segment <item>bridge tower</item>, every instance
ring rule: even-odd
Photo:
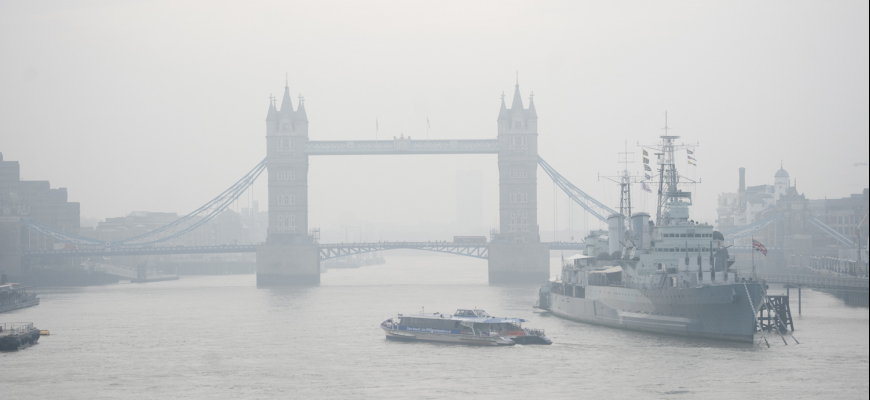
[[[285,85],[280,111],[276,106],[275,99],[270,100],[266,121],[268,196],[268,219],[267,242],[257,248],[257,286],[304,284],[318,284],[320,280],[318,247],[308,235],[308,193],[307,178],[309,163],[305,150],[308,139],[308,121],[304,105],[304,99],[300,94],[298,108],[294,110],[289,90],[289,85]]]
[[[538,162],[537,141],[537,116],[532,93],[528,109],[524,107],[517,81],[515,88],[511,109],[507,109],[503,94],[499,115],[497,120],[499,148],[498,159],[499,175],[500,231],[493,239],[488,251],[489,283],[538,282],[549,278],[549,245],[540,243],[537,216],[537,186],[536,175]]]

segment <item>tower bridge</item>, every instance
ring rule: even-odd
[[[403,248],[441,252],[487,259],[489,282],[539,282],[549,277],[549,250],[582,250],[582,243],[540,242],[537,211],[537,170],[538,166],[574,201],[593,216],[603,221],[616,212],[573,185],[538,155],[537,115],[533,96],[529,96],[528,108],[523,103],[517,83],[509,109],[503,95],[496,123],[496,138],[463,140],[415,140],[404,136],[390,140],[336,141],[310,141],[304,100],[301,96],[295,110],[286,84],[280,108],[274,98],[270,100],[266,120],[266,158],[228,189],[193,212],[167,225],[131,238],[110,242],[82,236],[21,217],[0,217],[0,232],[37,232],[57,243],[76,244],[77,250],[31,251],[5,254],[4,260],[13,260],[12,270],[20,268],[22,259],[99,256],[257,252],[257,285],[317,284],[320,279],[319,264],[321,260],[361,253]],[[427,154],[496,154],[499,173],[499,231],[489,243],[415,242],[395,242],[320,244],[308,233],[308,157],[335,155],[422,155]],[[240,196],[265,171],[268,177],[268,226],[266,243],[259,245],[178,247],[160,246],[167,241],[187,234],[222,212]],[[726,234],[743,235],[761,228],[766,221],[759,221]]]
[[[540,241],[537,217],[537,168],[539,159],[537,149],[537,116],[533,95],[529,96],[528,108],[524,105],[517,82],[510,109],[502,96],[497,122],[497,135],[495,139],[473,140],[430,140],[416,141],[404,136],[390,140],[342,141],[309,141],[309,127],[304,98],[300,96],[298,105],[295,109],[286,83],[279,108],[276,100],[271,98],[266,117],[266,164],[269,192],[267,242],[257,248],[257,285],[314,284],[319,282],[319,263],[321,259],[352,251],[361,251],[359,246],[319,245],[308,235],[308,157],[324,155],[496,154],[499,170],[499,225],[502,229],[483,250],[478,245],[475,255],[481,258],[486,254],[490,282],[540,281],[549,278],[549,245]],[[321,248],[327,249],[326,257],[322,257]]]

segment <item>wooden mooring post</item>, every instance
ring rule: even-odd
[[[790,294],[789,288],[797,288],[798,290],[798,305],[799,315],[801,315],[801,307],[802,309],[801,302],[801,286],[794,286],[787,284],[783,286],[786,288],[787,292],[786,296],[788,297]]]
[[[767,301],[763,303],[759,311],[758,319],[762,330],[769,331],[775,329],[781,333],[788,331],[794,331],[794,327],[789,305],[789,295],[767,295]]]

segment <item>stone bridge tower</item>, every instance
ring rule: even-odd
[[[280,110],[276,108],[274,98],[270,103],[266,121],[268,196],[268,209],[269,219],[266,244],[257,249],[257,284],[261,286],[295,284],[317,284],[320,280],[318,247],[308,236],[308,193],[307,189],[308,155],[304,152],[308,141],[308,122],[303,99],[300,95],[298,108],[294,110],[288,84],[285,86]]]
[[[499,175],[500,233],[494,237],[489,247],[489,283],[536,282],[549,279],[549,246],[540,242],[537,214],[537,181],[536,176],[538,163],[537,138],[537,116],[532,93],[527,110],[523,105],[518,83],[515,87],[511,109],[507,108],[503,96],[497,121],[499,146],[498,161]]]

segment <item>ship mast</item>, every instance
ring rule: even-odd
[[[636,182],[636,176],[632,176],[628,170],[628,164],[634,161],[629,158],[635,153],[627,151],[627,142],[625,142],[625,152],[619,152],[619,162],[623,164],[623,171],[616,176],[598,176],[602,178],[618,183],[620,187],[620,197],[619,214],[623,216],[623,224],[628,224],[628,236],[626,242],[622,242],[624,248],[627,246],[627,240],[631,240],[633,233],[630,221],[631,215],[631,193],[630,188],[632,183]],[[620,232],[625,232],[624,225],[620,227]]]
[[[661,150],[660,177],[656,218],[657,222],[662,220],[662,209],[666,200],[667,194],[677,191],[677,186],[679,182],[679,175],[677,174],[674,159],[674,141],[680,137],[668,135],[667,112],[665,112],[665,118],[664,135],[660,137],[662,138]]]
[[[676,145],[675,141],[681,137],[668,134],[669,127],[667,120],[667,112],[665,112],[665,118],[664,135],[660,136],[661,140],[660,145],[650,146],[641,146],[653,150],[659,164],[659,184],[656,217],[656,226],[670,225],[674,218],[669,211],[672,206],[686,206],[691,205],[691,193],[680,191],[678,187],[681,178],[690,183],[699,183],[680,176],[676,168],[674,153],[677,150],[694,148],[696,146],[683,144]],[[676,219],[683,219],[682,216]]]

